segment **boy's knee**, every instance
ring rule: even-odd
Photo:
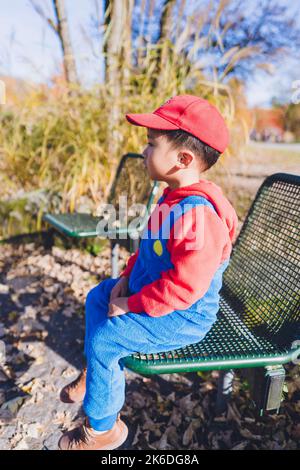
[[[85,303],[86,309],[88,309],[90,305],[94,304],[96,300],[98,292],[98,286],[97,286],[93,288],[88,292]]]
[[[96,286],[89,291],[86,298],[86,305],[87,307],[92,304],[94,304],[100,301],[102,296],[104,296],[105,292],[105,285],[108,280],[106,279],[102,281]]]
[[[105,322],[104,322],[100,325],[91,333],[90,340],[90,348],[91,348],[93,352],[98,353],[99,349],[103,349],[105,350],[109,349],[109,345],[114,343],[114,337],[115,335],[111,326],[109,319]]]

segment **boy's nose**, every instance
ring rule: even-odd
[[[142,155],[144,157],[143,160],[143,164],[146,168],[147,165],[146,164],[146,156],[144,152]]]

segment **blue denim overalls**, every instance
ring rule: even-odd
[[[222,276],[230,260],[225,260],[218,268],[205,295],[185,310],[175,310],[169,314],[158,317],[151,317],[146,312],[138,313],[129,312],[123,315],[112,317],[107,316],[110,292],[119,279],[105,279],[88,293],[86,301],[86,317],[85,354],[87,361],[87,369],[86,392],[84,399],[83,407],[93,428],[99,430],[111,429],[125,401],[125,381],[124,368],[121,359],[136,352],[147,353],[156,353],[176,349],[202,340],[215,322],[219,306],[219,291],[222,285]],[[156,234],[152,235],[148,226],[144,230],[140,244],[139,254],[129,278],[129,295],[136,293],[145,285],[152,282],[160,277],[160,273],[173,267],[166,245],[168,240],[166,236],[179,216],[197,205],[207,205],[215,210],[213,205],[205,198],[200,196],[189,196],[178,202],[180,209],[171,211],[170,224],[165,220]],[[158,203],[163,202],[161,197]]]

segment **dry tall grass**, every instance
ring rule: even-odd
[[[233,153],[237,154],[247,140],[247,113],[240,107],[241,93],[236,83],[223,84],[219,82],[207,80],[203,74],[181,51],[178,44],[173,45],[168,41],[155,46],[149,45],[142,51],[139,65],[136,70],[131,70],[131,74],[122,90],[117,102],[113,99],[113,92],[106,83],[91,90],[76,89],[76,93],[70,94],[68,88],[62,84],[51,90],[45,87],[32,90],[26,97],[11,107],[2,108],[0,115],[0,197],[1,202],[0,217],[2,221],[2,236],[34,229],[41,229],[41,218],[43,211],[79,211],[95,212],[98,203],[106,197],[108,185],[119,161],[110,154],[111,139],[108,124],[111,105],[118,106],[121,112],[121,119],[117,129],[119,138],[118,151],[119,156],[129,151],[139,152],[143,150],[146,140],[145,129],[129,125],[124,116],[126,112],[138,113],[151,111],[158,107],[169,97],[178,94],[189,93],[204,97],[217,106],[224,116],[231,130],[232,137],[230,148],[222,158],[222,162],[216,172],[216,179],[226,172],[226,161]],[[168,48],[163,70],[157,66],[157,61],[161,57],[160,48]]]

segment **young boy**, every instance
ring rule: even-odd
[[[150,217],[147,226],[142,235],[139,249],[130,258],[125,269],[118,279],[106,279],[88,293],[86,301],[86,325],[85,352],[87,366],[76,380],[62,389],[61,398],[64,402],[82,402],[87,417],[83,425],[64,434],[58,443],[61,450],[110,450],[119,447],[127,438],[128,428],[120,418],[120,412],[125,400],[125,374],[121,359],[136,352],[153,353],[176,349],[202,340],[215,322],[219,306],[219,293],[222,283],[222,275],[228,264],[237,225],[236,213],[217,185],[199,176],[216,162],[228,144],[228,131],[224,120],[216,108],[203,99],[192,95],[179,95],[173,97],[152,113],[142,114],[125,114],[130,123],[147,128],[148,144],[143,152],[145,165],[151,179],[164,181],[168,184]]]

